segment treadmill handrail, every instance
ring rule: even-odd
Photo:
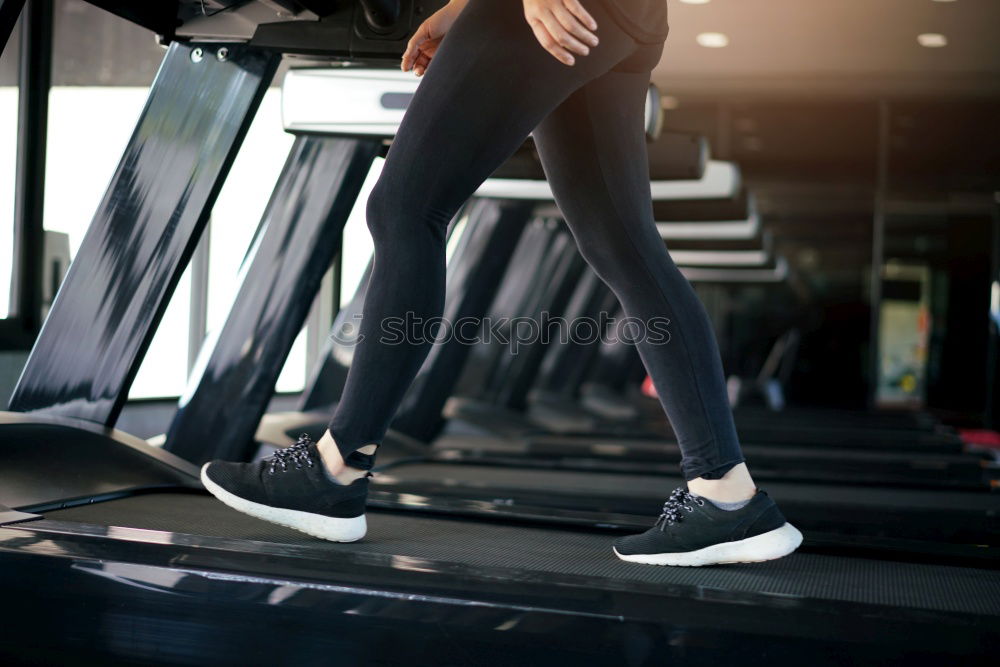
[[[666,181],[658,180],[651,181],[651,193],[654,200],[722,199],[736,196],[740,192],[741,178],[739,167],[735,163],[713,160],[708,163],[703,179]],[[502,179],[496,178],[485,181],[476,192],[474,196],[507,199],[524,199],[542,201],[552,201],[554,197],[549,182],[542,180],[514,179]]]

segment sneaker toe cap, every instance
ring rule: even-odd
[[[678,551],[679,547],[672,533],[661,531],[654,527],[641,534],[631,535],[619,538],[615,541],[614,546],[619,555],[655,554]]]
[[[615,540],[613,544],[616,552],[621,555],[631,555],[643,553],[646,541],[644,533],[637,535],[632,535],[621,537]]]
[[[220,461],[212,461],[204,465],[202,469],[202,476],[211,482],[229,491],[233,491],[240,486],[240,481],[244,476],[244,468],[246,464],[234,462]]]

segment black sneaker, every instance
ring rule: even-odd
[[[614,551],[621,560],[652,565],[697,566],[730,563],[758,562],[776,559],[792,553],[801,543],[802,535],[795,527],[788,523],[771,498],[760,489],[745,507],[731,511],[723,510],[705,499],[694,495],[679,487],[671,494],[654,526],[644,533],[620,538],[614,542]]]
[[[250,463],[211,461],[201,468],[201,481],[209,492],[228,506],[254,517],[295,529],[320,538],[340,542],[354,542],[366,535],[365,507],[370,473],[348,485],[339,484],[328,477],[316,446],[304,433],[293,446],[277,450],[271,457]]]

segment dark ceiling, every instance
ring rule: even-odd
[[[739,163],[781,248],[795,265],[848,287],[863,284],[870,260],[881,129],[885,128],[887,251],[903,251],[912,246],[931,247],[955,217],[981,219],[987,225],[1000,179],[1000,2],[992,0],[713,0],[701,5],[669,0],[671,32],[662,59],[652,78],[666,94],[666,128],[704,132],[710,139],[714,156]],[[721,49],[698,45],[699,33],[723,32],[730,42]],[[923,33],[943,34],[948,44],[937,49],[920,46],[917,37]]]
[[[711,0],[705,4],[689,4],[680,0],[669,0],[670,32],[663,58],[653,78],[666,90],[683,97],[692,94],[769,96],[775,94],[862,96],[873,94],[939,96],[995,96],[1000,94],[1000,3],[995,0],[957,0],[946,2],[931,0]],[[730,39],[725,48],[706,48],[696,43],[698,33],[721,32]],[[941,48],[925,48],[916,39],[922,32],[944,34],[948,44]]]

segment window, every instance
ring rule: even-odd
[[[5,48],[0,56],[0,318],[8,317],[13,261],[13,230],[18,108],[18,78],[20,21],[18,21]]]

